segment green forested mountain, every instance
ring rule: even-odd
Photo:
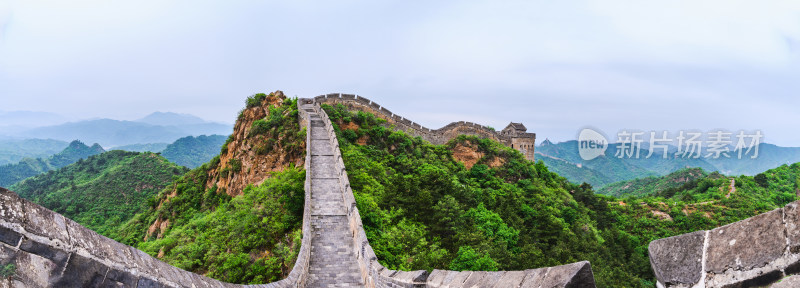
[[[90,147],[79,141],[75,140],[66,148],[60,152],[47,158],[26,158],[16,164],[11,164],[0,166],[0,186],[7,187],[24,179],[30,177],[66,166],[84,158],[104,152],[103,148],[96,144]]]
[[[159,153],[167,159],[180,165],[190,168],[195,168],[209,161],[218,154],[227,137],[219,135],[202,135],[197,137],[191,136],[183,137],[170,144],[164,143],[134,144],[115,147],[114,150],[119,150],[139,152],[150,152]]]
[[[304,159],[305,129],[300,129],[297,119],[297,99],[285,99],[282,92],[269,94],[257,94],[248,98],[246,107],[240,114],[234,135],[224,144],[220,155],[181,177],[150,201],[146,210],[121,227],[112,238],[140,249],[172,265],[231,283],[259,284],[283,279],[293,266],[300,248],[305,174],[304,169],[295,167],[296,159]],[[269,174],[260,185],[249,184],[240,191],[232,191],[225,188],[235,179],[246,179],[254,174],[246,168],[261,163],[272,164],[287,158],[293,159]]]
[[[601,194],[619,197],[635,196],[639,197],[644,196],[650,196],[669,189],[679,189],[686,184],[709,174],[701,168],[687,168],[676,171],[664,176],[657,177],[653,176],[631,180],[613,183],[600,188],[597,192]]]
[[[186,173],[187,169],[171,163],[162,157],[152,153],[140,153],[115,150],[80,160],[68,166],[33,177],[16,184],[10,188],[21,196],[61,214],[99,233],[107,236],[137,213],[147,207],[147,200],[155,195],[173,180],[173,177]]]
[[[173,143],[167,146],[161,153],[162,156],[177,164],[191,168],[195,168],[209,161],[215,156],[219,154],[220,149],[227,139],[227,136],[215,135],[208,136],[202,135],[197,137],[190,136],[178,139]]]
[[[585,182],[598,187],[614,182],[652,176],[662,175],[657,172],[641,166],[645,161],[631,161],[635,159],[621,159],[614,156],[616,150],[614,144],[609,145],[604,154],[594,159],[587,161],[581,159],[578,153],[578,141],[570,141],[554,144],[548,141],[546,141],[535,148],[537,159],[542,159],[551,170],[565,177],[570,181],[577,184]],[[648,161],[659,161],[654,158]]]
[[[62,141],[49,139],[32,139],[16,140],[10,139],[8,140],[0,140],[0,165],[16,163],[25,158],[44,158],[57,153],[67,147],[70,143]]]
[[[625,179],[626,177],[622,177],[608,173],[601,173],[600,171],[585,167],[580,164],[569,162],[565,160],[551,157],[537,152],[535,156],[536,161],[541,161],[552,171],[556,171],[560,176],[564,177],[573,183],[578,184],[585,182],[599,187]]]

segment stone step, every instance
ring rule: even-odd
[[[312,142],[311,149],[312,156],[322,155],[329,156],[333,156],[333,147],[328,139],[320,140],[322,139],[312,139],[311,142]]]
[[[315,155],[314,156],[312,152],[311,163],[311,168],[312,178],[335,178],[339,177],[336,167],[336,160],[333,156]],[[338,186],[334,187],[326,187],[323,189],[339,189]],[[313,187],[313,181],[312,183],[312,189]]]
[[[311,131],[312,131],[311,138],[314,139],[325,140],[329,140],[330,138],[327,133],[327,132],[324,127],[320,126],[320,127],[313,126],[313,121]]]

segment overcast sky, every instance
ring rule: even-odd
[[[249,94],[281,90],[291,96],[308,97],[337,91],[362,95],[432,129],[463,119],[502,128],[510,121],[523,122],[538,140],[574,140],[581,127],[594,126],[611,135],[622,129],[659,130],[762,129],[766,141],[785,146],[800,146],[800,96],[800,1],[501,1],[239,1],[70,1],[0,0],[0,111],[25,110],[53,112],[75,119],[102,117],[133,120],[155,111],[190,113],[209,120],[232,123]]]

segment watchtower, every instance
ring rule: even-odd
[[[528,133],[526,127],[521,123],[510,122],[500,133],[502,135],[511,138],[511,148],[515,149],[521,152],[529,161],[534,161],[535,133]]]

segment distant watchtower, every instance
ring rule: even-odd
[[[519,151],[530,161],[534,161],[535,133],[527,133],[527,128],[521,123],[512,122],[499,133],[502,135],[510,138],[511,140],[510,147]]]

